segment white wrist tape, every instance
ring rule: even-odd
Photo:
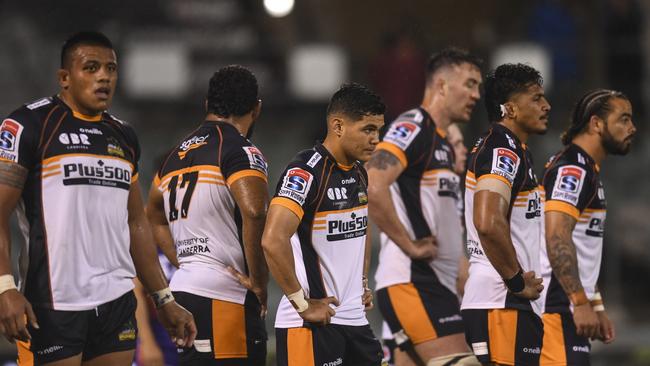
[[[600,292],[596,292],[590,301],[592,308],[594,312],[600,312],[605,311],[605,309],[603,301]]]
[[[301,313],[305,311],[309,306],[309,305],[305,298],[304,293],[302,289],[300,289],[300,290],[294,293],[287,295],[288,300],[290,300],[294,305],[298,313]]]
[[[17,289],[13,276],[9,274],[4,275],[0,276],[0,294],[1,294],[9,290]]]
[[[174,301],[174,298],[171,291],[169,287],[165,287],[167,288],[162,289],[151,294],[151,296],[157,309],[168,303]]]

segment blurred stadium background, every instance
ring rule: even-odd
[[[388,107],[387,120],[420,102],[423,85],[423,68],[429,54],[449,44],[467,48],[486,60],[484,71],[504,62],[529,62],[544,72],[546,90],[552,107],[549,133],[530,140],[539,174],[547,157],[560,148],[559,134],[567,124],[572,103],[589,88],[604,87],[621,90],[632,98],[639,135],[628,158],[609,157],[602,170],[609,205],[601,283],[608,311],[615,322],[618,340],[610,346],[594,343],[593,365],[650,365],[650,195],[646,190],[650,181],[650,155],[649,132],[644,123],[650,99],[649,57],[650,53],[650,0],[490,0],[413,0],[409,1],[365,0],[223,0],[56,1],[0,0],[0,114],[6,115],[21,104],[58,91],[55,74],[58,67],[60,46],[67,35],[80,30],[102,30],[116,45],[121,74],[111,112],[134,125],[142,144],[141,183],[147,191],[159,157],[203,119],[203,101],[209,77],[221,66],[238,62],[252,69],[259,79],[264,108],[253,138],[270,162],[271,190],[285,164],[299,150],[312,146],[315,140],[324,136],[324,114],[329,96],[345,80],[369,84],[382,95]],[[478,105],[470,124],[462,127],[467,146],[488,126],[483,105]],[[274,364],[273,315],[281,293],[272,282],[267,327],[271,338],[269,364]],[[16,359],[14,347],[0,342],[0,364]],[[377,309],[368,314],[376,334],[380,335],[380,317]]]

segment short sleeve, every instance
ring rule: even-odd
[[[3,120],[0,126],[0,161],[6,161],[20,164],[27,169],[31,169],[35,165],[37,156],[39,132],[36,127],[36,123],[33,121],[34,117],[23,108],[14,112],[9,116]]]
[[[291,163],[283,173],[278,183],[274,197],[271,202],[271,205],[280,205],[285,207],[292,211],[298,218],[302,219],[306,206],[315,199],[318,191],[318,185],[313,171],[304,164],[296,163]]]
[[[559,211],[569,214],[577,220],[582,212],[588,204],[589,199],[594,190],[589,183],[589,172],[583,167],[576,165],[557,165],[548,170],[545,175],[543,183],[546,194],[545,211]]]
[[[267,181],[268,171],[268,164],[262,152],[256,147],[249,143],[234,145],[229,149],[225,150],[220,165],[222,173],[228,186],[232,185],[235,181],[241,178],[251,176],[255,176]]]
[[[514,151],[516,150],[491,141],[492,143],[486,142],[486,146],[480,151],[476,157],[474,168],[474,172],[477,182],[486,178],[495,178],[504,182],[510,187],[512,187],[518,173],[521,163],[522,158]]]
[[[409,163],[419,156],[422,150],[422,146],[427,142],[423,140],[422,127],[419,123],[411,121],[398,119],[390,125],[381,142],[378,144],[377,149],[388,151],[397,157],[405,169]]]
[[[132,182],[137,182],[139,175],[139,162],[141,155],[141,150],[138,137],[131,125],[125,122],[118,120],[112,115],[111,118],[115,119],[121,124],[124,135],[129,148],[132,152],[131,160],[130,161],[133,165],[133,170],[132,175],[133,177]]]

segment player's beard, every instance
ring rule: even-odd
[[[625,155],[630,151],[631,143],[626,144],[626,139],[620,142],[616,141],[609,131],[606,123],[605,128],[602,136],[601,141],[603,147],[608,154],[615,155]]]

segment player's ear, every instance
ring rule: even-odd
[[[589,123],[588,130],[597,134],[598,134],[602,133],[604,129],[604,122],[600,117],[596,115],[592,115],[589,120],[588,125]]]
[[[343,133],[343,121],[341,117],[339,116],[331,116],[329,119],[329,124],[328,122],[329,127],[334,134],[338,137],[341,137]]]
[[[513,119],[515,119],[517,115],[518,109],[515,103],[507,102],[503,104],[505,110],[504,111],[504,118]]]
[[[57,72],[57,76],[58,82],[61,88],[64,89],[68,89],[69,85],[69,71],[65,69],[59,69]]]

